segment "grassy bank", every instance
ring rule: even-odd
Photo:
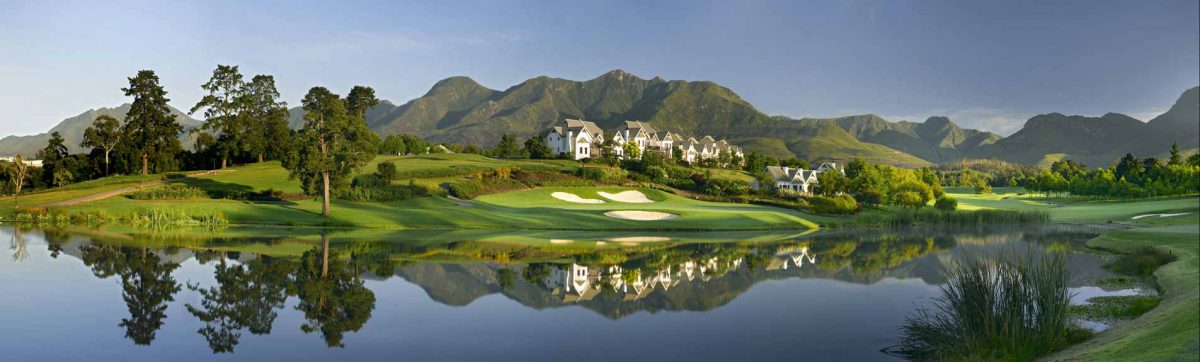
[[[24,216],[17,220],[43,220],[124,223],[128,220],[142,220],[144,215],[175,215],[177,219],[189,219],[188,215],[218,215],[232,225],[406,229],[646,230],[803,230],[817,227],[810,217],[793,210],[765,206],[699,201],[652,189],[629,187],[585,187],[528,189],[537,186],[508,179],[499,194],[484,195],[475,200],[461,200],[437,196],[425,196],[385,202],[360,202],[334,199],[332,215],[327,218],[320,215],[321,203],[302,195],[299,181],[288,179],[288,172],[275,161],[172,179],[164,185],[152,185],[145,189],[136,188],[144,182],[162,180],[163,176],[105,179],[23,196],[21,211],[8,204],[0,208],[0,217],[11,220],[17,212],[51,214],[56,217]],[[392,182],[397,185],[420,184],[422,188],[439,190],[441,185],[456,185],[499,169],[518,170],[564,178],[586,185],[593,181],[572,176],[582,164],[568,160],[498,160],[470,154],[442,154],[438,155],[377,157],[359,173],[373,173],[377,164],[389,161],[396,163],[398,178]],[[600,199],[599,191],[614,193],[632,190],[638,191],[653,199],[654,203],[631,203],[612,201],[597,205],[571,203],[551,197],[551,192],[569,192],[585,198]],[[671,220],[623,220],[604,215],[610,211],[650,211],[677,215]],[[73,201],[90,196],[124,190],[124,194],[97,200]]]

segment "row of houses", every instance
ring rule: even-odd
[[[616,145],[635,144],[642,153],[653,152],[672,157],[676,145],[682,153],[681,158],[689,163],[718,158],[723,151],[740,160],[744,155],[740,147],[731,144],[724,140],[716,140],[711,136],[705,136],[698,140],[675,132],[657,130],[647,123],[638,121],[627,121],[607,133],[593,122],[573,119],[565,119],[546,134],[546,142],[555,154],[568,155],[574,159],[597,158],[602,157],[602,144],[611,139]],[[619,158],[624,158],[624,148],[619,146],[613,150]]]
[[[644,298],[657,290],[666,291],[683,282],[706,282],[727,272],[739,268],[744,263],[742,258],[721,260],[715,256],[698,260],[688,261],[672,267],[663,268],[649,275],[644,275],[639,271],[627,271],[619,266],[607,266],[591,267],[575,263],[554,267],[549,278],[543,282],[546,288],[566,302],[578,302],[590,300],[607,289],[622,295],[624,301],[632,301]],[[810,253],[807,245],[779,249],[765,266],[766,271],[786,270],[816,263],[816,257]]]

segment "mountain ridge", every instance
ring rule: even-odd
[[[922,122],[890,121],[872,113],[828,118],[771,116],[762,112],[728,88],[711,81],[664,80],[660,76],[645,80],[618,68],[582,82],[539,75],[502,90],[491,89],[466,76],[452,76],[437,82],[423,95],[398,105],[386,100],[366,112],[368,127],[382,135],[408,133],[436,142],[472,144],[488,147],[495,145],[502,134],[511,133],[523,138],[541,133],[564,118],[578,118],[593,121],[608,130],[629,119],[653,123],[657,129],[695,136],[712,135],[742,146],[746,152],[755,151],[778,158],[800,157],[814,161],[843,161],[853,158],[902,166],[923,166],[972,158],[992,158],[1027,164],[1038,164],[1052,158],[1076,159],[1090,166],[1103,166],[1127,152],[1143,157],[1161,154],[1174,142],[1187,149],[1200,147],[1200,92],[1196,86],[1185,91],[1168,111],[1146,122],[1115,112],[1096,117],[1047,113],[1029,118],[1020,130],[1007,137],[980,130],[963,128],[947,117],[933,115]],[[62,121],[51,130],[62,132],[73,152],[82,150],[78,146],[83,131],[100,112],[112,112],[119,120],[125,113],[118,110],[102,107]],[[0,154],[37,152],[49,137],[48,133],[29,136],[10,136],[0,139]],[[289,125],[294,129],[303,125],[303,108],[291,107]],[[186,127],[196,127],[202,123],[173,108]]]

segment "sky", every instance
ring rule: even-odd
[[[238,65],[247,78],[257,73],[274,75],[285,101],[295,106],[310,87],[321,85],[342,93],[357,85],[372,86],[379,97],[400,104],[424,94],[437,81],[451,76],[466,75],[491,88],[502,90],[541,75],[577,80],[590,79],[619,68],[640,77],[714,81],[729,88],[769,115],[824,117],[871,113],[893,120],[921,121],[930,116],[947,116],[964,127],[1011,134],[1033,115],[1054,112],[1095,116],[1110,112],[1124,113],[1145,121],[1168,109],[1185,89],[1200,85],[1200,2],[1195,0],[1101,1],[515,1],[144,1],[0,1],[0,120],[0,136],[42,133],[63,119],[94,108],[116,106],[129,101],[120,90],[139,69],[155,69],[176,108],[189,109],[201,96],[201,87],[217,64]]]

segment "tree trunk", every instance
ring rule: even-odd
[[[325,233],[321,234],[323,246],[322,267],[322,272],[321,276],[323,280],[326,278],[328,273],[329,255],[329,236]]]
[[[257,162],[260,163],[264,162],[264,154],[260,152],[257,156]]]
[[[328,172],[322,172],[323,184],[323,195],[322,216],[329,217],[330,202],[329,197],[330,199],[330,178]]]
[[[144,153],[142,155],[142,162],[141,175],[144,176],[148,175],[148,154]]]
[[[107,148],[105,151],[104,161],[105,163],[105,176],[109,176],[109,165],[110,161],[109,156],[110,152]]]
[[[227,160],[228,160],[227,156],[223,156],[221,161],[221,165],[220,169],[225,169],[227,166]]]

